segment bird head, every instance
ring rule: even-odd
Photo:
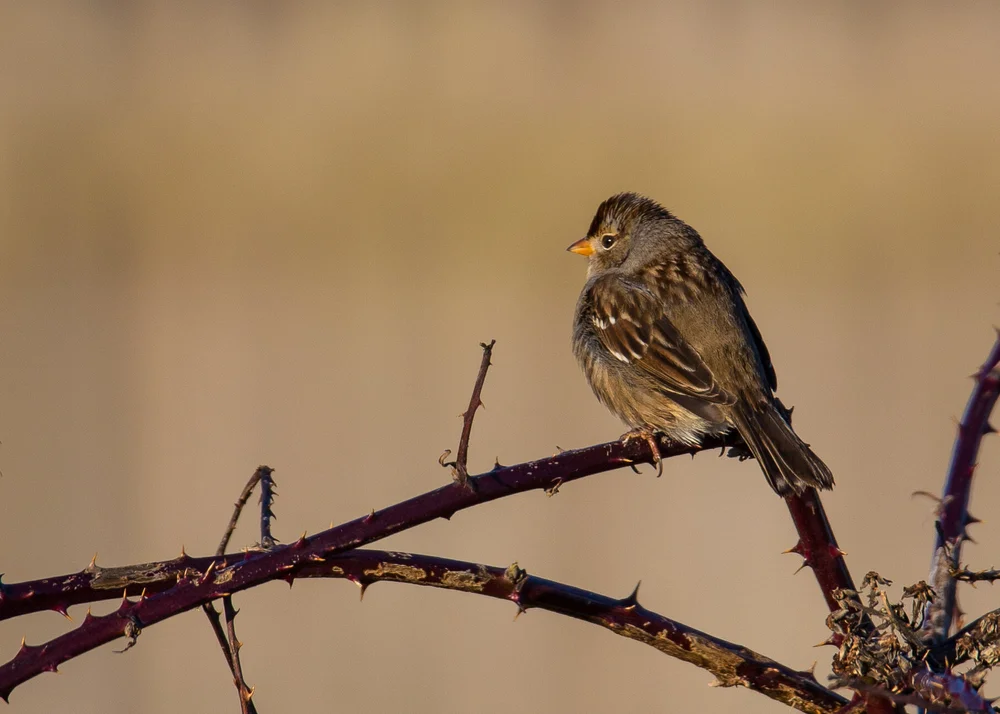
[[[599,206],[586,236],[570,245],[567,250],[588,257],[590,261],[588,273],[592,274],[622,266],[630,256],[645,253],[644,246],[653,248],[675,233],[671,224],[683,224],[655,201],[635,193],[620,193],[606,200]]]

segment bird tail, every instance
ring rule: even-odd
[[[777,494],[784,497],[793,493],[799,494],[808,487],[820,489],[831,489],[835,483],[830,470],[822,461],[795,433],[773,404],[769,404],[756,410],[748,405],[739,405],[732,416],[737,430],[758,462],[769,484]]]

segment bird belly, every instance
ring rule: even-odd
[[[728,432],[732,427],[721,412],[719,421],[711,421],[688,410],[631,368],[610,357],[593,359],[590,365],[583,364],[584,371],[588,373],[591,386],[598,399],[614,414],[632,429],[649,428],[661,432],[672,440],[688,444],[698,444],[705,435]],[[593,350],[582,354],[593,355]]]

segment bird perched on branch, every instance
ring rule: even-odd
[[[742,285],[707,248],[697,232],[654,201],[633,193],[621,193],[601,203],[586,236],[567,249],[589,258],[588,277],[576,307],[573,334],[574,353],[598,399],[634,430],[622,438],[643,438],[650,444],[657,467],[662,469],[654,435],[657,431],[676,442],[697,444],[702,436],[737,431],[757,460],[770,486],[781,496],[800,492],[808,486],[829,490],[835,484],[830,470],[790,428],[773,393],[777,384],[769,353],[744,302]]]

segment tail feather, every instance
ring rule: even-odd
[[[794,493],[800,493],[808,487],[820,489],[831,489],[835,483],[831,471],[809,447],[795,433],[773,405],[767,405],[760,409],[753,409],[745,405],[738,405],[733,415],[736,428],[757,460],[768,482],[777,494],[784,496]]]

